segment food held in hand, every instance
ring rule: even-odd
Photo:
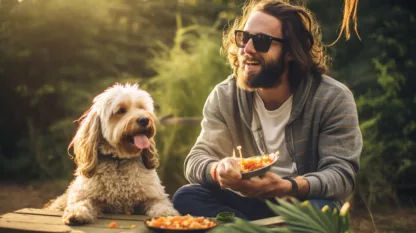
[[[240,164],[241,172],[244,173],[256,170],[267,166],[273,163],[278,155],[279,152],[275,153],[267,154],[260,156],[256,156],[248,158],[245,158],[241,159]]]
[[[216,224],[215,222],[203,217],[194,217],[190,215],[187,215],[183,216],[174,216],[160,217],[149,220],[146,223],[148,226],[153,227],[165,229],[173,229],[177,230],[194,229],[205,229],[214,227]]]

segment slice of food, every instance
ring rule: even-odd
[[[146,221],[146,224],[151,227],[153,227],[165,229],[186,230],[191,229],[205,229],[214,227],[216,224],[215,222],[203,217],[194,217],[190,215],[187,215],[183,216],[171,216],[154,218],[150,220]]]

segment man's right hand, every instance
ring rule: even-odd
[[[240,167],[239,163],[239,159],[231,157],[228,157],[221,160],[216,164],[215,163],[212,167],[217,171],[212,171],[211,173],[213,176],[216,175],[216,177],[213,177],[220,185],[223,188],[232,188],[234,184],[238,183],[242,179]]]

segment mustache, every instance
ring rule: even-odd
[[[263,58],[259,56],[247,55],[243,55],[240,60],[242,63],[246,63],[248,61],[257,61],[255,62],[263,63]]]

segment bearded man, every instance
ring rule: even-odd
[[[359,126],[356,105],[351,91],[343,84],[328,76],[327,58],[321,39],[319,26],[312,14],[304,7],[291,5],[283,1],[273,0],[252,1],[245,5],[242,17],[236,20],[224,37],[223,48],[234,71],[228,78],[216,86],[207,99],[203,111],[202,130],[195,144],[185,160],[185,175],[191,184],[181,187],[175,194],[173,198],[174,207],[182,214],[214,217],[217,213],[225,211],[234,212],[237,217],[249,220],[271,217],[273,213],[267,206],[265,200],[272,200],[276,197],[291,196],[300,200],[309,200],[311,204],[321,207],[327,205],[332,208],[339,208],[355,188],[355,176],[359,169],[359,161],[362,148],[362,137]],[[237,146],[241,145],[244,157],[273,153],[279,151],[279,159],[269,172],[253,179],[242,179],[238,158],[231,156]]]

